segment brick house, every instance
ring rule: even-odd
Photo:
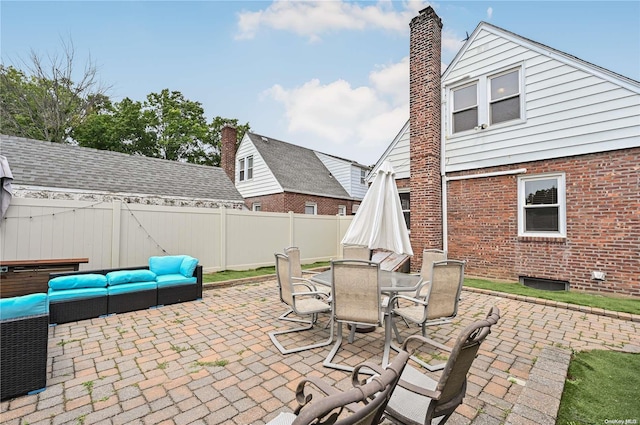
[[[236,150],[236,130],[230,126],[225,126],[222,131],[221,165],[244,198],[246,206],[253,211],[278,212],[291,212],[303,214],[339,215],[351,215],[356,211],[367,190],[366,176],[370,168],[353,161],[326,154],[247,131]]]
[[[559,289],[571,288],[640,296],[640,83],[482,21],[441,76],[441,20],[430,6],[412,20],[410,42],[410,117],[371,172],[387,158],[395,168],[400,195],[410,221],[411,240],[415,254],[411,268],[418,269],[423,248],[447,249],[450,258],[467,260],[466,275],[520,281],[526,285]]]

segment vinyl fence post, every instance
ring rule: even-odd
[[[120,257],[121,233],[121,219],[122,201],[118,200],[112,200],[112,226],[111,249],[111,261],[110,268],[116,268],[120,266],[120,262],[119,261]]]
[[[221,271],[227,270],[226,266],[227,258],[226,260],[227,244],[227,234],[226,211],[226,207],[222,206],[220,209],[220,263]]]

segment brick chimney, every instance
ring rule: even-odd
[[[229,124],[225,124],[221,130],[221,166],[231,181],[231,182],[235,184],[235,157],[236,153],[237,131],[235,127]]]
[[[421,266],[423,249],[442,249],[442,206],[441,175],[440,170],[441,162],[441,38],[442,22],[431,6],[419,11],[419,16],[414,17],[410,23],[410,162],[411,220],[411,241],[414,254],[411,263],[412,270],[419,271]]]

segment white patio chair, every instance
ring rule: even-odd
[[[307,282],[298,282],[291,278],[291,264],[288,257],[282,254],[276,253],[276,273],[281,301],[290,308],[278,318],[281,320],[302,323],[306,325],[298,328],[269,332],[269,337],[282,354],[288,354],[329,345],[333,340],[333,326],[330,326],[330,337],[325,341],[304,346],[286,349],[278,340],[277,336],[291,333],[304,331],[312,329],[317,319],[317,314],[331,311],[331,306],[326,300],[326,294],[316,291],[314,286],[309,285]],[[293,318],[288,316],[295,314],[299,316],[308,316],[308,319]]]
[[[382,326],[382,319],[381,296],[379,278],[379,265],[375,262],[360,260],[337,260],[331,262],[332,274],[332,321],[337,324],[337,340],[331,351],[323,363],[324,366],[346,371],[353,371],[353,367],[346,366],[331,362],[342,344],[342,329],[344,324],[351,324],[351,331],[348,342],[352,343],[357,326],[374,327]]]

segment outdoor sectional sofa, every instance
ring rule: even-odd
[[[50,274],[48,297],[49,301],[50,323],[64,323],[98,317],[115,313],[121,313],[198,299],[202,297],[202,267],[195,258],[185,255],[150,257],[148,266],[133,267],[75,272],[55,273]]]
[[[49,310],[46,293],[36,293],[27,295],[0,299],[0,396],[1,400],[41,390],[46,387]]]

